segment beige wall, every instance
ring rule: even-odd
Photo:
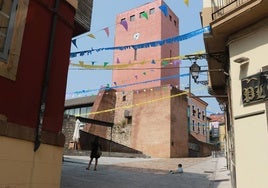
[[[60,187],[61,168],[62,162],[62,156],[63,148],[49,145],[42,144],[37,152],[33,152],[33,143],[31,142],[5,137],[0,136],[0,146],[1,150],[0,155],[0,187],[33,188],[56,188]]]
[[[267,118],[264,102],[244,106],[242,102],[241,79],[251,75],[259,73],[261,71],[262,67],[267,65],[267,60],[266,56],[268,49],[268,34],[267,20],[261,23],[267,26],[262,26],[258,24],[250,28],[246,31],[237,34],[231,38],[229,43],[230,55],[230,68],[231,90],[231,95],[232,99],[231,101],[233,116],[233,122],[235,138],[236,168],[236,174],[237,188],[254,187],[263,188],[267,188],[268,164],[268,149],[267,145],[268,141]],[[242,56],[250,59],[248,63],[241,65],[234,62],[234,60]],[[244,115],[251,113],[259,112],[264,110],[264,113],[248,117]]]
[[[219,127],[219,137],[220,147],[221,151],[224,151],[225,150],[226,140],[226,128],[225,124],[221,124]]]

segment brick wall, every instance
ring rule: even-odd
[[[173,94],[177,94],[180,92],[177,90],[171,90],[166,87],[160,88],[153,88],[146,92],[141,92],[134,94],[133,99],[133,104],[145,104],[143,105],[138,105],[133,108],[133,119],[131,137],[131,147],[144,152],[144,153],[153,157],[184,157],[188,156],[188,140],[187,117],[187,100],[185,99],[185,95],[178,96],[173,98],[171,97]]]

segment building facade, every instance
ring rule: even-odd
[[[179,46],[177,42],[172,44],[167,44],[159,46],[139,49],[131,48],[123,51],[119,50],[114,51],[114,65],[119,63],[126,64],[130,63],[134,64],[130,69],[124,70],[113,70],[112,77],[113,83],[120,85],[129,85],[121,90],[127,91],[144,88],[156,87],[170,84],[174,86],[179,86],[179,78],[167,79],[162,79],[162,78],[179,74],[179,64],[171,60],[163,61],[164,58],[170,58],[179,55]],[[179,35],[179,19],[167,5],[168,15],[165,15],[158,7],[166,5],[163,0],[157,0],[119,14],[116,17],[116,23],[127,23],[127,30],[120,24],[116,24],[115,35],[115,46],[133,45],[162,40]],[[157,79],[155,82],[148,82],[138,86],[136,83]]]
[[[68,0],[64,1],[56,0],[50,1],[38,0],[13,0],[13,1],[0,1],[0,22],[1,26],[0,45],[0,84],[1,88],[0,101],[0,145],[1,149],[0,162],[1,169],[4,169],[0,173],[0,187],[60,187],[62,156],[64,141],[64,136],[61,132],[62,128],[66,85],[69,62],[71,40],[74,32],[75,17],[78,4],[78,0]],[[85,28],[79,32],[86,31]]]
[[[111,131],[108,127],[103,127],[92,124],[86,125],[86,131],[92,134],[98,135],[105,138],[109,138],[112,133],[121,132],[121,136],[113,136],[114,141],[121,143],[136,150],[141,151],[146,155],[154,157],[185,157],[189,156],[189,138],[190,130],[188,129],[189,119],[195,123],[190,128],[196,145],[203,143],[205,145],[207,138],[206,125],[206,109],[207,103],[197,98],[191,100],[191,109],[193,105],[195,113],[191,114],[187,114],[189,102],[187,96],[187,92],[179,90],[179,65],[171,58],[179,55],[179,46],[176,42],[175,44],[167,44],[155,47],[135,49],[135,48],[114,51],[114,65],[133,63],[133,65],[123,69],[114,69],[112,79],[115,86],[125,86],[116,88],[115,90],[101,91],[98,95],[92,109],[92,113],[88,118],[111,122],[111,118],[113,118],[114,127]],[[135,45],[153,41],[157,41],[176,36],[179,34],[179,20],[169,7],[165,4],[163,0],[157,0],[152,2],[122,13],[117,15],[116,19],[116,23],[115,36],[115,46],[123,46],[131,44]],[[198,155],[209,155],[209,150],[206,146],[202,147],[197,151]],[[158,7],[166,6],[168,14],[165,15]],[[167,76],[178,76],[178,77],[170,79],[165,79]]]
[[[206,108],[208,104],[204,101],[201,99],[197,97],[193,97],[193,94],[192,97],[188,99],[189,112],[188,113],[189,121],[188,125],[189,125],[188,129],[190,134],[191,134],[197,139],[200,141],[205,143],[208,142],[208,134],[207,130],[208,124],[207,119]]]
[[[233,187],[241,188],[257,186],[261,188],[267,187],[268,149],[267,145],[268,141],[267,89],[267,83],[268,79],[267,72],[267,66],[265,53],[268,49],[268,37],[267,33],[268,29],[267,25],[268,21],[268,0],[218,1],[203,0],[202,21],[203,26],[211,25],[211,32],[204,35],[205,46],[207,52],[212,58],[208,59],[209,70],[222,69],[218,72],[210,72],[210,93],[216,96],[218,100],[225,109],[225,117],[227,125],[227,152],[228,166],[231,171]]]
[[[155,100],[164,96],[168,97],[172,97],[171,88],[177,86],[179,89],[179,77],[170,79],[164,79],[165,77],[174,76],[179,74],[179,65],[170,59],[165,62],[162,59],[174,57],[179,55],[179,47],[178,43],[173,43],[154,47],[137,49],[135,48],[122,51],[114,51],[114,64],[121,63],[131,63],[135,64],[126,70],[113,70],[112,78],[113,82],[119,85],[126,85],[126,87],[117,90],[117,97],[115,109],[115,125],[123,121],[131,122],[131,136],[129,142],[130,147],[141,151],[148,155],[155,157],[183,157],[188,156],[188,148],[187,144],[188,140],[186,119],[187,115],[184,113],[173,113],[172,110],[179,111],[179,101],[181,101],[181,108],[186,107],[180,110],[186,112],[187,108],[179,97],[173,99],[169,98],[165,100],[146,104],[147,101]],[[115,46],[127,45],[129,43],[134,45],[154,41],[158,41],[179,35],[179,19],[165,3],[163,0],[157,0],[116,15],[116,23],[128,22],[128,27],[127,31],[122,25],[117,25],[115,31]],[[166,6],[168,14],[164,14],[158,7]],[[121,105],[130,106],[125,109],[120,109]],[[143,105],[136,106],[139,102]],[[177,109],[173,104],[178,104]],[[181,142],[177,139],[181,137]],[[171,104],[171,100],[175,103]],[[178,130],[181,126],[181,131]],[[150,82],[147,81],[154,80]]]

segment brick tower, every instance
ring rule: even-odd
[[[167,44],[154,47],[142,48],[136,49],[132,48],[124,50],[114,50],[114,65],[127,64],[135,64],[126,66],[123,70],[113,70],[112,80],[115,85],[126,85],[128,86],[121,89],[117,89],[120,91],[128,91],[161,86],[169,84],[179,87],[179,78],[165,79],[163,78],[179,74],[179,64],[171,60],[164,61],[161,59],[177,56],[179,55],[179,47],[178,43],[174,43],[170,44]],[[178,18],[166,5],[162,0],[156,0],[117,15],[116,19],[115,40],[115,46],[121,46],[141,44],[149,42],[158,41],[179,35],[179,22]],[[135,84],[137,83],[141,83],[149,80],[146,84]],[[165,11],[159,8],[161,7],[165,8]],[[117,24],[123,22],[126,24]]]

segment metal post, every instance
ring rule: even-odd
[[[188,100],[189,110],[189,120],[188,131],[190,134],[191,130],[191,101],[192,103],[191,98],[191,72],[189,68],[189,91],[188,98],[189,102]]]

